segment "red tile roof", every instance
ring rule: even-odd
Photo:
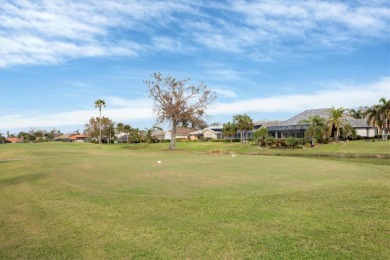
[[[71,136],[71,139],[75,138],[76,139],[83,139],[91,137],[90,136],[82,134],[79,134]]]
[[[20,138],[6,138],[6,140],[12,143],[15,143],[22,142],[22,139]]]

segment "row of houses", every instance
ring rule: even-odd
[[[253,132],[261,128],[266,128],[270,137],[271,136],[277,138],[285,138],[290,137],[303,138],[308,125],[300,122],[314,116],[319,116],[323,118],[327,118],[327,113],[328,109],[314,109],[312,110],[307,110],[285,121],[261,121],[255,122],[253,130],[247,133],[247,138],[251,138],[253,136]],[[197,140],[202,138],[219,139],[224,138],[223,133],[223,126],[213,126],[201,130],[197,130],[189,128],[177,128],[176,139],[184,139]],[[377,129],[367,124],[367,122],[363,119],[356,119],[348,115],[344,115],[343,120],[354,128],[357,134],[358,135],[364,138],[368,138],[373,137],[378,134]],[[171,139],[171,132],[169,131],[165,133],[164,139],[169,140]],[[241,133],[238,133],[234,138],[239,138]]]
[[[327,109],[314,109],[312,110],[307,110],[285,121],[259,121],[254,123],[254,127],[252,131],[247,132],[247,138],[252,138],[254,132],[261,128],[266,128],[269,135],[278,138],[285,138],[290,137],[303,138],[308,125],[300,122],[314,116],[327,117]],[[176,139],[189,140],[214,139],[223,139],[223,125],[212,126],[199,130],[191,128],[176,128]],[[358,135],[364,138],[368,138],[373,137],[378,134],[376,128],[369,126],[365,120],[361,119],[356,119],[348,115],[344,115],[343,119],[355,129]],[[74,135],[64,134],[54,138],[54,141],[79,142],[86,142],[91,141],[91,137],[87,135],[79,134]],[[161,130],[157,130],[152,133],[154,138],[161,140],[171,140],[172,135],[170,131],[165,132]],[[121,133],[116,136],[117,142],[127,142],[128,138],[127,134]],[[23,139],[17,138],[7,138],[7,141],[12,143],[23,142]],[[239,133],[233,138],[240,138],[240,133]]]
[[[87,135],[79,134],[69,135],[71,134],[63,134],[58,136],[53,139],[54,141],[71,142],[87,142],[91,140],[91,137]],[[11,137],[10,138],[6,138],[6,142],[11,143],[20,143],[24,142],[24,140],[23,138]],[[46,139],[41,139],[44,140]]]

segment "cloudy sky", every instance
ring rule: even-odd
[[[110,117],[117,123],[122,122],[142,129],[153,125],[152,101],[148,97],[147,88],[143,81],[151,79],[151,73],[158,72],[180,79],[190,77],[192,83],[197,84],[202,81],[217,93],[218,99],[209,112],[208,123],[230,121],[235,114],[246,113],[255,120],[270,119],[286,119],[306,109],[332,107],[356,108],[363,105],[373,105],[382,97],[390,98],[390,2],[386,0],[315,1],[233,0],[205,1],[195,0],[124,0],[44,1],[2,0],[0,6],[0,83],[2,95],[0,101],[0,133],[26,131],[33,127],[39,129],[60,129],[64,132],[78,130],[82,131],[89,118],[99,115],[93,101],[100,98],[106,101],[107,107],[103,109],[103,115]]]

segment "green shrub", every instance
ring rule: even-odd
[[[297,138],[293,137],[289,137],[285,140],[285,144],[289,147],[291,148],[297,146],[299,142],[299,140]]]
[[[269,146],[272,146],[275,142],[275,138],[271,136],[269,136],[265,139],[265,143]]]

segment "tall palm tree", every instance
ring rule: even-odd
[[[367,111],[363,114],[366,116],[368,124],[373,126],[373,127],[377,128],[378,132],[378,134],[382,134],[382,138],[383,136],[384,140],[389,132],[390,124],[390,99],[386,100],[385,98],[381,98],[379,101],[380,103],[373,106],[366,110]]]
[[[377,128],[378,134],[381,134],[382,132],[383,123],[382,118],[380,114],[380,111],[381,109],[379,105],[375,105],[366,110],[365,115],[365,116],[367,119],[367,123],[372,126],[376,128]]]
[[[345,123],[343,117],[345,110],[346,109],[340,108],[335,108],[333,107],[327,110],[328,118],[328,128],[330,133],[332,132],[335,127],[336,131],[334,133],[334,140],[338,142],[340,133],[340,129]]]
[[[240,115],[235,115],[233,118],[233,123],[237,125],[237,127],[240,131],[241,141],[243,143],[247,143],[246,138],[247,140],[247,135],[248,131],[252,130],[254,126],[253,121],[247,114],[242,115],[238,114]]]
[[[100,121],[99,129],[100,135],[99,140],[99,144],[101,144],[102,140],[102,124],[101,111],[103,106],[104,108],[106,104],[104,100],[100,99],[99,99],[95,101],[95,108],[98,108],[99,110],[99,123]]]
[[[311,140],[311,145],[314,146],[315,144],[316,139],[320,138],[324,136],[326,132],[326,120],[320,116],[316,115],[317,116],[310,117],[309,119],[303,120],[299,123],[302,124],[307,124],[309,125],[305,132],[305,136],[309,139]]]
[[[383,97],[378,101],[380,102],[379,107],[380,105],[380,117],[382,118],[384,133],[385,134],[387,135],[389,133],[390,123],[390,99],[386,100],[387,99]]]
[[[127,137],[126,143],[129,143],[129,137],[130,133],[132,130],[131,126],[129,124],[125,124],[127,125],[124,125],[123,129],[126,134],[126,139]]]

